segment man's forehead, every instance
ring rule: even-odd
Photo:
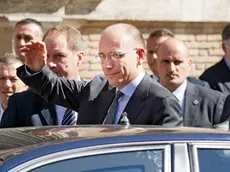
[[[127,49],[134,49],[136,44],[134,40],[128,35],[112,34],[105,34],[103,35],[102,35],[100,40],[99,43],[99,51],[105,51],[109,52],[114,51],[127,51]]]
[[[41,32],[40,27],[35,24],[20,24],[15,27],[15,32],[18,33],[22,33],[30,35],[31,33],[31,35],[34,34],[38,34],[36,33]]]
[[[151,44],[155,44],[156,45],[161,43],[170,37],[166,36],[154,36],[156,37],[152,37],[147,40],[147,44],[148,42],[151,46]]]
[[[20,65],[20,63],[10,64],[8,64],[0,62],[0,67],[1,71],[0,69],[0,74],[7,73],[13,76],[16,76],[16,70]]]
[[[184,53],[180,52],[173,52],[165,51],[163,52],[159,54],[158,53],[158,58],[161,59],[166,59],[174,61],[177,60],[183,61],[187,59],[187,58]]]
[[[47,36],[44,40],[45,44],[46,44],[47,48],[52,48],[50,49],[59,48],[57,49],[63,48],[67,48],[68,45],[67,42],[65,35],[60,34],[54,35],[56,34],[51,34]]]

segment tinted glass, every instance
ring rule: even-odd
[[[198,154],[199,162],[200,172],[225,172],[229,171],[230,167],[230,150],[228,149],[198,149]]]
[[[65,160],[49,164],[42,166],[31,171],[34,172],[48,172],[52,171],[59,172],[65,171],[72,172],[128,172],[146,172],[150,170],[152,172],[164,172],[163,168],[164,164],[164,150],[146,150],[144,151],[140,151],[117,153],[105,154],[76,158]]]

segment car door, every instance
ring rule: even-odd
[[[82,148],[67,150],[45,155],[31,160],[17,166],[9,170],[9,172],[22,172],[26,171],[37,172],[50,172],[54,171],[57,172],[61,171],[72,172],[171,172],[172,167],[171,164],[171,144],[165,143],[122,143],[118,144],[104,145],[97,146],[93,146]]]
[[[192,160],[191,161],[191,168],[192,166],[194,172],[225,172],[229,171],[230,167],[230,142],[221,141],[208,141],[210,142],[205,142],[193,143],[189,144],[189,148],[191,153]]]

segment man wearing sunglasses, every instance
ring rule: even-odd
[[[176,126],[181,125],[181,109],[176,99],[171,93],[149,77],[145,72],[142,65],[145,57],[145,43],[142,34],[134,26],[127,24],[116,24],[106,28],[102,33],[99,43],[99,53],[97,57],[99,57],[104,75],[97,76],[88,83],[77,81],[64,79],[53,74],[46,66],[47,54],[44,42],[32,42],[20,50],[26,53],[26,66],[21,66],[18,70],[18,75],[24,82],[49,101],[53,103],[65,106],[78,112],[78,124],[119,124],[123,116],[127,117],[130,124],[140,125],[153,125]]]

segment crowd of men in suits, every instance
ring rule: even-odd
[[[51,28],[44,34],[41,23],[33,19],[25,19],[15,24],[14,35],[14,43],[15,55],[11,55],[11,62],[5,62],[6,56],[0,58],[0,71],[2,65],[8,66],[21,61],[20,65],[14,65],[13,72],[0,72],[0,99],[2,103],[0,116],[1,120],[0,127],[20,127],[29,126],[98,124],[107,125],[120,124],[125,121],[132,125],[160,125],[169,127],[180,126],[205,127],[212,127],[229,120],[230,112],[229,108],[230,100],[229,94],[230,86],[228,76],[230,61],[230,24],[226,25],[222,34],[223,41],[222,45],[225,55],[221,61],[201,74],[200,80],[189,76],[191,70],[192,60],[189,56],[187,46],[168,29],[158,29],[150,34],[146,44],[141,32],[133,25],[121,23],[110,25],[102,32],[98,47],[99,52],[97,56],[100,60],[103,74],[95,76],[92,80],[86,81],[79,76],[78,69],[84,59],[84,44],[79,31],[70,25],[58,25]],[[146,56],[149,67],[153,73],[150,77],[143,68],[143,63]],[[12,88],[11,74],[22,86],[13,86],[21,89]],[[9,67],[5,71],[10,71]]]

